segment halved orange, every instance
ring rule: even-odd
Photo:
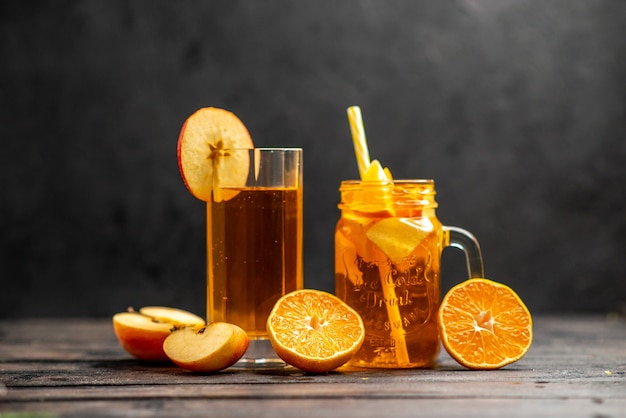
[[[449,290],[443,299],[438,312],[438,319],[443,346],[453,359],[469,369],[497,369],[514,362],[523,357],[529,349],[532,341],[532,318],[530,312],[517,294],[506,285],[483,278],[474,278],[461,283]]]
[[[329,293],[311,289],[302,289],[286,294],[277,301],[268,317],[267,324],[268,335],[275,352],[287,363],[304,371],[319,373],[330,371],[346,363],[362,345],[365,337],[364,324],[359,314],[342,300]]]
[[[208,202],[211,198],[211,193],[220,183],[227,184],[231,187],[244,186],[248,175],[249,165],[249,157],[247,152],[228,152],[234,149],[253,149],[253,143],[247,128],[237,116],[227,110],[211,107],[206,107],[198,110],[188,117],[182,127],[179,136],[177,147],[177,154],[179,169],[185,185],[196,198]],[[235,195],[222,192],[214,195],[214,201],[227,200]]]

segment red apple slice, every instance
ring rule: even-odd
[[[172,323],[175,325],[204,325],[205,323],[204,319],[188,311],[172,307],[156,306],[148,306],[140,308],[139,313],[152,319],[153,322]]]
[[[126,351],[137,358],[144,361],[161,362],[170,360],[163,351],[163,342],[174,328],[188,325],[195,326],[201,326],[206,323],[203,319],[189,312],[175,308],[151,306],[143,308],[138,312],[133,311],[118,313],[113,316],[113,327],[119,342]]]
[[[163,348],[169,359],[180,367],[195,372],[207,373],[219,371],[235,364],[245,353],[249,344],[249,340],[245,331],[236,325],[222,322],[216,322],[203,327],[186,327],[173,331],[165,340]]]
[[[218,184],[222,183],[234,187],[244,187],[248,175],[249,163],[248,153],[229,153],[228,149],[253,149],[253,142],[245,125],[232,113],[226,110],[212,107],[200,108],[188,118],[183,125],[178,139],[177,154],[179,167],[184,183],[194,196],[203,201],[210,201],[211,193]],[[215,193],[214,200],[218,201],[231,199],[236,193]]]

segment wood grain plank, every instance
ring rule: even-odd
[[[235,418],[246,417],[269,418],[297,417],[302,418],[326,417],[375,418],[385,417],[404,418],[424,416],[437,418],[462,417],[470,418],[501,417],[513,418],[522,417],[567,417],[571,418],[610,417],[623,417],[625,404],[618,400],[598,400],[563,398],[538,399],[498,398],[467,399],[459,398],[442,400],[437,398],[407,399],[364,399],[360,398],[324,399],[311,398],[298,400],[286,399],[256,399],[252,402],[238,399],[178,400],[155,399],[135,401],[121,401],[99,400],[83,402],[44,402],[26,405],[22,404],[5,410],[14,413],[41,413],[40,418],[67,417],[208,417]]]
[[[95,400],[106,398],[112,400],[145,399],[157,398],[162,399],[295,399],[309,398],[330,399],[352,398],[357,399],[402,399],[407,398],[416,399],[427,398],[450,399],[459,398],[468,399],[511,398],[530,399],[553,398],[620,399],[626,402],[625,383],[623,379],[608,379],[604,382],[590,381],[561,381],[543,382],[495,381],[484,380],[470,383],[459,381],[440,383],[416,380],[398,383],[387,380],[384,385],[376,382],[334,384],[336,383],[266,384],[233,384],[209,385],[205,384],[175,385],[83,387],[69,387],[7,388],[6,399],[17,402],[27,402],[41,400],[58,401]]]
[[[458,365],[442,351],[437,368],[426,370],[377,370],[344,368],[325,374],[308,374],[295,369],[272,371],[245,371],[229,369],[215,374],[200,375],[187,372],[170,364],[150,365],[134,360],[122,350],[116,340],[109,320],[38,320],[0,321],[0,412],[48,412],[62,416],[170,416],[177,411],[187,416],[273,416],[323,416],[327,417],[414,416],[416,411],[427,411],[429,416],[623,416],[626,409],[626,323],[599,317],[557,317],[535,318],[535,341],[528,354],[518,362],[497,371],[469,371]]]

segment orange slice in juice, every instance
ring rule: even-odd
[[[366,235],[393,263],[397,265],[403,262],[415,249],[427,235],[429,232],[428,225],[424,225],[420,220],[415,220],[400,218],[386,218],[377,222],[367,230]]]

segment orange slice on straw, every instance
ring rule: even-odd
[[[320,373],[326,372],[345,364],[361,346],[365,337],[364,325],[358,313],[343,301],[330,293],[309,289],[305,289],[288,293],[277,301],[267,319],[267,329],[270,341],[276,353],[287,363],[304,371]]]
[[[443,346],[453,359],[469,369],[497,369],[514,362],[523,357],[529,349],[532,341],[532,320],[530,312],[516,293],[506,285],[482,278],[468,280],[454,287],[444,296],[438,312],[438,319]]]

